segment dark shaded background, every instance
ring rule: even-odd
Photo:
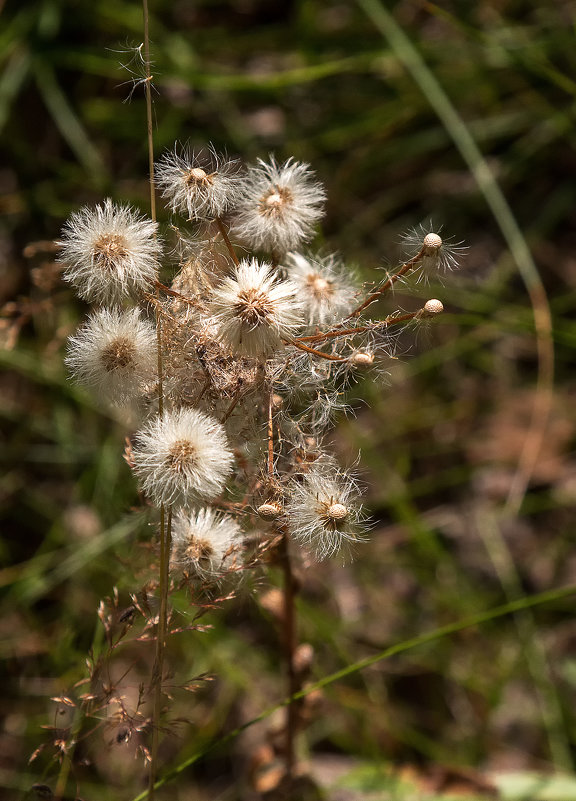
[[[538,364],[532,312],[525,287],[481,192],[429,103],[361,7],[353,2],[183,2],[151,0],[157,153],[179,141],[213,145],[248,160],[271,153],[312,163],[329,196],[321,242],[358,266],[366,280],[401,257],[400,235],[430,217],[446,235],[469,245],[461,269],[436,286],[416,285],[416,299],[397,293],[394,303],[410,309],[427,297],[441,297],[449,313],[425,332],[403,338],[386,387],[366,383],[357,391],[356,418],[340,422],[333,443],[347,464],[362,450],[360,468],[376,523],[371,540],[352,565],[324,564],[309,569],[300,607],[302,636],[317,649],[312,674],[316,679],[376,650],[510,599],[576,582],[573,551],[576,480],[573,352],[576,297],[574,141],[576,55],[573,2],[403,2],[387,4],[453,102],[495,173],[541,272],[554,318],[556,385],[553,413],[520,516],[506,519],[501,513],[529,428]],[[118,586],[121,607],[147,578],[151,564],[150,527],[128,511],[138,499],[122,455],[124,431],[67,381],[62,363],[63,344],[85,312],[54,269],[54,241],[70,211],[108,196],[148,208],[145,114],[137,49],[142,39],[142,12],[137,2],[5,2],[0,15],[0,213],[1,380],[0,393],[1,638],[5,720],[0,735],[0,784],[12,799],[38,781],[52,781],[58,769],[50,745],[30,767],[26,759],[49,735],[39,727],[61,719],[49,696],[59,696],[84,677],[87,651],[99,644],[97,604]],[[576,629],[570,599],[456,635],[385,662],[328,689],[307,733],[308,757],[325,781],[361,761],[378,771],[389,762],[438,790],[451,780],[444,767],[520,770],[573,769]],[[162,758],[172,764],[282,696],[273,616],[259,608],[250,590],[210,618],[211,631],[174,638],[171,659],[178,681],[207,670],[218,679],[181,704],[194,725],[175,726]],[[142,786],[141,761],[104,726],[79,749],[74,770],[85,798],[129,798]],[[204,761],[167,790],[166,798],[248,798],[247,767],[264,734],[256,733]],[[115,677],[132,668],[131,693],[150,668],[136,643],[115,658]]]

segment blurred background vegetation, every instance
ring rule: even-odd
[[[416,285],[416,298],[398,291],[395,306],[414,309],[426,297],[441,297],[449,313],[424,332],[401,339],[386,387],[366,382],[356,394],[355,418],[340,421],[332,441],[345,464],[362,452],[360,467],[376,526],[352,564],[328,563],[309,567],[299,605],[302,638],[316,648],[311,677],[320,677],[386,647],[498,604],[576,582],[574,506],[576,495],[574,344],[576,340],[575,3],[571,0],[452,0],[438,5],[417,0],[384,3],[455,106],[506,196],[543,279],[553,316],[556,377],[552,411],[541,450],[518,516],[502,513],[530,426],[538,369],[537,339],[527,290],[495,218],[453,139],[403,61],[405,53],[375,25],[378,3],[347,0],[150,0],[157,153],[179,141],[213,145],[249,160],[272,153],[310,162],[326,186],[329,200],[321,239],[326,250],[341,251],[368,281],[401,258],[400,234],[430,217],[450,237],[469,246],[460,271],[446,275],[441,286]],[[5,799],[19,799],[36,781],[53,787],[58,768],[47,725],[70,725],[69,711],[52,701],[87,676],[86,655],[102,646],[97,606],[118,587],[120,610],[150,574],[152,528],[140,512],[134,484],[122,457],[125,431],[68,381],[62,362],[65,341],[87,311],[60,280],[53,243],[70,211],[108,196],[148,208],[145,112],[137,54],[142,38],[142,10],[136,0],[9,0],[0,6],[0,288],[1,320],[0,445],[2,725],[0,731],[0,785]],[[451,791],[462,796],[574,800],[576,791],[570,781],[576,754],[576,618],[570,597],[471,629],[383,661],[325,689],[306,735],[304,755],[332,799],[438,798]],[[169,659],[176,682],[207,672],[215,679],[181,703],[182,723],[166,741],[163,761],[173,766],[282,697],[273,615],[254,601],[269,585],[262,581],[202,620],[212,629],[173,637]],[[81,799],[131,799],[143,786],[142,760],[132,758],[136,746],[104,728],[76,750],[73,769]],[[252,799],[247,775],[263,735],[258,725],[180,776],[160,797],[175,799]],[[134,641],[115,657],[111,685],[131,669],[127,694],[149,675],[151,647]],[[564,771],[565,783],[541,780],[533,790],[528,777]],[[30,766],[27,758],[43,743],[49,744]]]

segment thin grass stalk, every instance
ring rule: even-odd
[[[524,235],[488,163],[479,148],[471,132],[419,52],[397,23],[392,15],[379,0],[357,0],[358,4],[387,41],[398,58],[410,73],[444,126],[471,172],[490,209],[515,261],[529,297],[533,313],[538,359],[538,374],[530,424],[503,511],[509,516],[517,515],[534,471],[547,430],[553,404],[555,360],[552,317],[548,296]]]
[[[235,740],[241,733],[268,718],[284,707],[347,677],[355,674],[375,664],[424,645],[428,645],[468,629],[476,629],[481,625],[503,618],[518,611],[561,601],[576,595],[576,584],[563,587],[530,596],[526,596],[497,607],[483,611],[438,628],[410,638],[344,667],[298,690],[295,696],[285,699],[274,706],[267,709],[219,739],[204,746],[198,751],[168,771],[157,783],[157,789],[171,782],[208,754]],[[130,800],[132,801],[146,801],[146,790]]]
[[[154,795],[154,786],[158,770],[158,751],[162,702],[162,686],[168,607],[169,562],[171,538],[171,525],[172,515],[170,510],[166,526],[166,512],[164,504],[160,505],[160,567],[159,584],[160,606],[157,630],[155,659],[152,674],[152,685],[154,693],[152,729],[152,742],[150,762],[148,798],[153,801]],[[145,93],[146,105],[151,219],[157,222],[155,188],[153,126],[151,87],[152,78],[150,64],[149,13],[147,0],[143,0],[144,49],[145,69]],[[158,414],[163,415],[163,375],[162,320],[160,310],[160,287],[156,286],[156,325],[158,350]]]
[[[285,751],[285,767],[288,784],[292,780],[296,761],[295,750],[295,742],[297,723],[297,710],[296,703],[293,697],[299,690],[294,661],[296,646],[296,610],[295,605],[296,587],[289,550],[289,534],[285,530],[281,541],[283,580],[283,621],[284,649],[288,690],[287,695],[289,699],[286,714]]]
[[[75,706],[71,729],[71,738],[69,746],[64,754],[57,780],[54,795],[54,801],[60,801],[66,796],[66,789],[75,754],[76,747],[81,730],[87,715],[90,711],[92,706],[92,702],[88,701],[86,707],[79,705]],[[93,657],[100,648],[103,637],[103,630],[100,624],[100,620],[97,618],[92,644],[90,651]]]
[[[546,733],[552,762],[557,769],[568,773],[573,770],[574,765],[570,750],[570,745],[564,722],[564,715],[544,643],[530,608],[517,610],[513,616],[518,631],[520,651],[528,666],[536,692],[536,698]],[[520,577],[496,516],[490,510],[483,508],[476,516],[476,525],[507,599],[511,602],[522,596],[523,591]]]

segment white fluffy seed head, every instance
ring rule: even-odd
[[[349,276],[333,255],[322,257],[305,256],[299,253],[293,252],[287,254],[284,264],[289,278],[298,288],[298,297],[303,301],[307,323],[312,326],[323,326],[342,319],[348,315],[355,305],[356,289]]]
[[[278,255],[283,255],[311,238],[315,223],[322,217],[325,194],[323,187],[314,180],[314,176],[308,165],[289,159],[279,166],[272,157],[269,163],[258,159],[258,164],[248,169],[243,194],[238,204],[231,232],[249,247]]]
[[[231,471],[233,458],[223,426],[211,416],[194,409],[182,408],[175,411],[167,411],[151,420],[137,435],[133,451],[134,471],[144,492],[158,505],[163,504],[179,507],[188,507],[199,499],[210,499],[220,494]]]
[[[236,267],[232,276],[226,278],[214,292],[210,308],[217,338],[234,353],[256,358],[264,358],[282,347],[282,338],[290,336],[302,323],[302,308],[297,296],[297,287],[293,282],[280,280],[277,273],[270,265],[260,263],[256,259],[243,261]]]
[[[290,486],[290,499],[285,510],[289,530],[295,539],[313,550],[319,559],[330,557],[344,545],[360,541],[366,529],[361,508],[357,502],[358,491],[354,482],[337,470],[330,470],[323,466],[312,466],[308,472]]]
[[[217,580],[236,565],[240,548],[242,532],[239,525],[231,516],[220,513],[208,508],[203,508],[198,511],[187,514],[182,512],[174,516],[172,528],[172,541],[171,566],[184,571],[194,578],[204,581]]]
[[[156,182],[171,210],[185,215],[189,220],[202,219],[213,219],[221,217],[231,208],[235,206],[242,190],[241,168],[240,161],[218,154],[213,147],[195,152],[186,146],[166,153],[156,166]]]
[[[76,380],[96,393],[98,397],[114,405],[124,405],[142,393],[153,383],[157,366],[157,344],[155,327],[141,317],[139,308],[126,311],[102,309],[94,313],[69,341],[65,362]]]
[[[429,268],[438,271],[455,270],[459,265],[459,259],[468,249],[441,237],[438,231],[431,231],[431,222],[426,226],[421,224],[408,232],[402,239],[407,258],[412,258],[422,252],[420,264],[424,271]]]
[[[72,214],[63,229],[60,259],[66,266],[63,277],[75,286],[80,297],[85,300],[100,303],[120,303],[126,296],[147,290],[157,277],[161,246],[156,236],[157,224],[141,215],[129,206],[116,206],[108,198],[103,205],[97,205],[94,209],[86,207]]]

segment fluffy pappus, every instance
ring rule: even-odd
[[[156,165],[156,182],[162,194],[167,200],[171,211],[183,214],[190,220],[208,220],[222,217],[227,211],[236,205],[242,191],[241,161],[218,154],[212,146],[206,149],[195,152],[187,146],[180,148],[175,146],[174,150],[166,153]]]
[[[140,482],[141,488],[157,505],[164,504],[179,507],[188,507],[199,499],[210,499],[221,493],[232,468],[233,458],[223,426],[213,417],[195,409],[181,408],[173,411],[165,411],[163,415],[155,417],[137,434],[133,452],[134,471]]]
[[[358,502],[359,493],[356,482],[331,465],[312,465],[301,477],[290,484],[290,498],[285,509],[287,524],[294,539],[312,550],[320,560],[333,555],[345,545],[355,543],[362,540],[367,528],[361,506]]]
[[[322,257],[307,256],[291,251],[286,257],[284,263],[289,279],[297,285],[299,291],[298,295],[304,302],[306,319],[310,326],[323,326],[343,319],[351,312],[355,305],[357,290],[344,267],[338,261],[334,255]]]
[[[101,309],[89,316],[87,321],[69,341],[65,362],[76,380],[90,389],[100,398],[114,405],[123,405],[144,392],[154,382],[157,368],[157,340],[155,327],[141,317],[140,310],[136,308],[126,311],[114,309]]]
[[[408,258],[413,258],[422,250],[422,256],[420,261],[421,271],[420,275],[425,275],[427,270],[434,270],[438,272],[444,272],[458,269],[460,259],[468,250],[460,243],[454,243],[451,239],[447,240],[440,236],[441,227],[434,230],[430,221],[428,225],[420,224],[409,231],[402,238],[403,249]]]
[[[229,515],[217,512],[210,508],[204,508],[188,514],[180,513],[174,516],[172,527],[172,541],[171,566],[186,572],[193,578],[201,580],[217,580],[234,568],[241,545],[242,532],[236,520]]]
[[[128,295],[148,290],[157,278],[161,245],[156,236],[157,224],[128,206],[115,205],[108,198],[104,203],[93,208],[85,207],[71,215],[64,227],[62,235],[60,261],[66,265],[63,278],[73,284],[82,299],[99,303],[119,303]]]
[[[290,159],[280,166],[272,157],[269,163],[259,159],[258,164],[250,167],[246,176],[243,194],[238,204],[232,224],[232,233],[249,247],[278,255],[297,249],[301,243],[310,240],[315,223],[322,217],[325,192],[321,184],[314,180],[314,174],[306,164]]]
[[[214,292],[210,306],[217,338],[234,353],[260,359],[264,358],[282,347],[282,338],[292,336],[295,330],[302,325],[302,308],[297,296],[297,287],[293,282],[280,280],[278,273],[268,264],[260,263],[255,259],[240,262],[232,275],[224,279]]]

